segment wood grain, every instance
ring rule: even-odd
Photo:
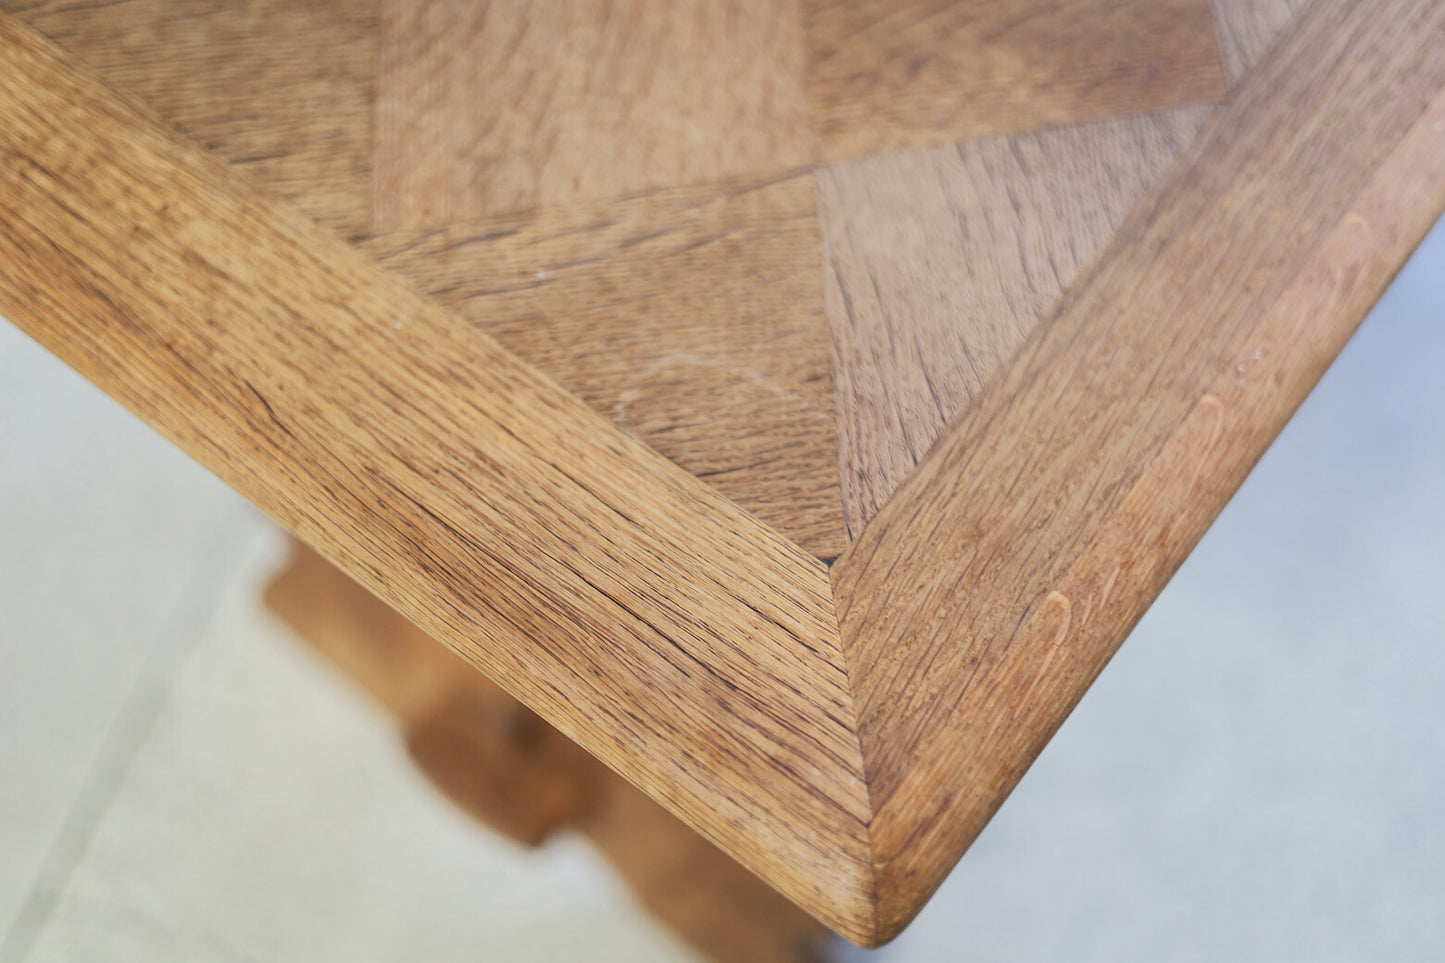
[[[266,587],[266,606],[396,716],[417,765],[455,802],[489,827],[525,845],[534,846],[596,804],[599,763],[487,679],[453,651],[435,641],[306,546],[295,543],[290,564]]]
[[[0,0],[0,10],[16,13],[97,70],[109,82],[143,98],[165,118],[320,221],[350,236],[369,229],[372,118],[378,50],[376,0],[325,0],[298,4],[289,0],[116,0],[82,4],[73,0]]]
[[[415,761],[438,788],[472,816],[523,844],[535,846],[560,829],[575,828],[597,846],[648,910],[701,953],[718,963],[818,963],[827,931],[780,895],[492,684],[457,655],[430,638],[308,548],[297,543],[290,563],[267,588],[267,604],[301,635],[359,683],[397,717]]]
[[[820,215],[823,223],[826,310],[834,347],[840,472],[847,529],[855,538],[954,419],[999,372],[1031,332],[1056,307],[1066,288],[1098,255],[1128,213],[1190,141],[1207,116],[1208,108],[1195,108],[834,165],[818,173]]]
[[[1192,139],[1214,107],[1199,107],[835,164],[818,173],[826,278],[826,308],[833,343],[844,516],[850,540],[857,535],[977,393],[996,376],[1035,327],[1053,314],[1069,284],[1096,258],[1133,206]],[[1237,83],[1308,0],[1217,0],[1215,5],[1230,83]]]
[[[1280,40],[1287,27],[1312,0],[1213,0],[1218,36],[1227,79],[1231,88],[1236,88],[1253,65],[1260,61],[1273,44]]]
[[[829,161],[946,144],[969,139],[1221,101],[1226,90],[1207,0],[867,0],[803,0],[807,27],[809,100],[822,158]]]
[[[665,190],[616,201],[497,217],[441,230],[393,233],[367,240],[363,248],[577,394],[590,405],[817,556],[832,560],[844,547],[829,344],[819,281],[819,247],[814,184],[805,174],[767,182]]]
[[[0,18],[0,312],[354,577],[835,929],[861,936],[872,930],[866,791],[825,566],[704,485],[620,431],[528,366],[393,279],[327,231],[250,186],[221,162],[181,140],[138,104],[118,97],[17,20]]]
[[[1445,205],[1445,7],[1425,0],[1359,5],[1342,0],[1317,0],[1288,39],[1202,132],[1181,163],[1133,213],[1102,260],[993,387],[980,396],[832,570],[868,768],[881,930],[887,935],[905,923],[1007,794]]]
[[[804,93],[801,19],[795,0],[723,0],[707,3],[658,3],[651,0],[489,0],[382,0],[383,35],[375,162],[375,215],[379,230],[425,228],[511,211],[611,198],[641,190],[774,173],[804,166],[813,160]]]
[[[1095,251],[1202,116],[1183,112],[834,167],[818,175],[841,399],[859,399],[841,440],[884,468],[845,480],[855,541],[830,572],[789,536],[826,558],[842,542],[836,483],[819,470],[829,383],[817,359],[820,260],[807,176],[726,180],[701,189],[627,191],[633,165],[690,180],[664,159],[689,134],[654,138],[643,162],[596,134],[591,157],[549,123],[612,89],[583,71],[552,86],[524,76],[498,97],[452,98],[447,72],[505,60],[495,48],[475,58],[424,11],[403,53],[429,124],[484,103],[520,127],[483,123],[481,139],[418,128],[440,152],[419,157],[416,182],[373,183],[418,225],[364,240],[366,247],[466,314],[478,332],[110,91],[13,19],[0,16],[0,310],[397,609],[837,931],[868,945],[889,939],[913,916],[1030,763],[1445,203],[1445,9],[1427,0],[1317,0],[1118,231],[1096,265]],[[538,834],[585,809],[593,788],[570,785],[547,755],[532,774],[549,795],[544,819],[458,761],[516,749],[476,737],[476,701],[439,703],[425,673],[410,691],[417,757],[460,799],[489,798],[519,834]],[[500,218],[488,207],[546,203],[542,180],[477,206],[470,172],[499,145],[586,160],[584,174],[559,176],[557,197],[610,196],[614,200]],[[647,60],[632,41],[674,43],[667,31],[577,6],[597,71]],[[640,443],[495,342],[494,333],[787,532],[771,526]],[[1241,65],[1262,48],[1281,7],[1219,5]],[[477,17],[507,14],[534,68],[574,21],[532,22],[522,5],[493,4]],[[643,71],[615,83],[624,100],[695,96],[687,84]],[[968,34],[958,6],[921,20],[924,39]],[[786,522],[788,503],[816,507],[816,519]],[[864,528],[864,522],[920,456],[922,462]],[[1028,36],[1028,17],[987,36]],[[703,46],[696,24],[678,30],[684,46]],[[949,57],[918,59],[920,78]],[[1247,31],[1226,18],[1259,14]]]
[[[407,731],[425,724],[440,708],[453,699],[462,684],[472,685],[472,676],[483,679],[465,659],[427,634],[308,546],[292,538],[288,562],[272,579],[264,591],[264,605],[277,617],[379,703]]]

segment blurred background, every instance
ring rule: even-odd
[[[261,607],[262,588],[285,560],[286,538],[254,509],[5,323],[0,326],[0,961],[676,961],[698,957],[643,912],[585,840],[565,835],[532,852],[486,831],[443,799],[414,769],[389,716]],[[825,951],[839,961],[1445,959],[1445,409],[1438,378],[1445,347],[1445,227],[1436,229],[1221,518],[922,916],[896,943],[870,954],[835,942]]]

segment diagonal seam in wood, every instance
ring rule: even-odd
[[[1360,9],[1342,0],[1319,0],[1272,62],[1250,78],[999,383],[980,397],[830,572],[814,558],[604,421],[550,382],[165,130],[141,108],[114,97],[26,28],[0,17],[0,106],[10,121],[0,132],[0,308],[45,344],[398,608],[835,929],[862,943],[886,942],[915,914],[1073,705],[1445,202],[1435,115],[1420,113],[1445,84],[1445,13],[1419,0]],[[1117,450],[1071,418],[1092,390],[1129,440]],[[1253,367],[1256,338],[1280,350],[1266,380],[1233,382],[1234,366]],[[978,586],[1005,582],[1010,565],[1022,572],[992,606],[967,609]],[[1224,257],[1235,232],[1243,254],[1214,277],[1207,254]],[[995,564],[972,559],[988,538],[1008,549]],[[1235,410],[1254,411],[1234,435],[1221,427]],[[1177,359],[1185,348],[1200,353],[1163,368],[1146,351]],[[1079,535],[1088,517],[1105,519],[1091,539]],[[1198,306],[1219,304],[1221,332]],[[1079,348],[1093,349],[1096,368],[1079,367]],[[1131,542],[1150,532],[1153,555]]]
[[[1320,0],[1130,217],[1101,259],[992,386],[960,417],[832,569],[851,687],[858,705],[873,817],[870,829],[884,938],[905,926],[1011,789],[1363,316],[1445,205],[1445,135],[1438,134],[1445,77],[1445,9],[1412,0],[1366,10],[1343,0]],[[1242,372],[1272,369],[1270,381],[1253,382],[1230,427],[1253,446],[1229,440],[1203,464],[1192,460],[1215,443],[1199,434],[1194,412],[1218,413],[1218,397]],[[1283,325],[1296,334],[1267,365],[1250,353]],[[1149,555],[1129,540],[1162,526]],[[1170,476],[1182,458],[1192,465],[1182,488]],[[1107,605],[1114,619],[1091,617]]]
[[[0,197],[0,306],[12,320],[386,600],[448,644],[798,902],[840,930],[855,934],[872,898],[861,765],[825,566],[596,414],[487,339],[471,333],[337,240],[274,201],[73,66],[40,36],[9,18],[0,20],[3,49]]]

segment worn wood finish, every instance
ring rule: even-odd
[[[1197,132],[1209,109],[1190,109],[839,164],[818,172],[820,215],[823,225],[826,309],[834,346],[840,477],[848,532],[855,537],[972,398],[994,378],[1036,326],[1054,310],[1068,285],[1095,259],[1129,211]]]
[[[636,191],[774,173],[806,166],[813,159],[804,98],[801,22],[795,0],[737,0],[676,4],[634,0],[571,2],[567,0],[383,0],[383,37],[375,162],[375,221],[381,230],[425,228],[502,212],[610,198]]]
[[[718,963],[811,963],[817,961],[827,933],[819,924],[475,671],[472,666],[408,622],[310,549],[297,542],[289,565],[269,585],[265,599],[272,610],[396,715],[417,765],[445,794],[476,819],[526,845],[536,845],[563,828],[577,828],[599,848],[648,910],[695,948]]]
[[[72,0],[0,0],[0,10],[17,14],[81,58],[108,81],[143,98],[164,117],[320,221],[350,236],[367,231],[370,224],[371,125],[378,48],[376,0],[330,0],[302,3],[280,0],[120,0],[103,3],[77,3]]]
[[[980,396],[834,568],[835,588],[868,769],[880,928],[885,935],[904,924],[999,804],[1344,342],[1445,204],[1445,7],[1423,0],[1358,5],[1342,0],[1317,0],[1284,45],[1252,74],[1235,102],[1214,117],[1181,163],[1133,213],[1102,260],[991,389]]]
[[[626,435],[541,375],[375,267],[332,235],[262,193],[76,68],[28,27],[4,17],[0,32],[0,312],[402,612],[832,926],[859,935],[868,930],[872,872],[866,852],[867,798],[825,566],[700,482]]]
[[[807,28],[809,101],[823,159],[830,161],[878,153],[935,146],[975,138],[1206,103],[1223,99],[1226,90],[1207,0],[842,0],[804,0]]]
[[[829,346],[818,275],[819,247],[814,184],[808,175],[779,180],[664,190],[617,201],[498,217],[441,230],[391,233],[367,240],[363,248],[577,394],[590,405],[817,556],[836,558],[844,544]]]

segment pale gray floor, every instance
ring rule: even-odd
[[[633,909],[600,860],[572,840],[529,855],[476,830],[412,774],[385,718],[276,626],[257,605],[260,584],[278,562],[280,535],[251,508],[2,322],[0,326],[0,961],[139,961],[684,960],[687,952]],[[1445,228],[1438,229],[931,906],[901,939],[875,955],[843,950],[845,960],[1441,960],[1445,955],[1445,416],[1438,374],[1445,356]]]

